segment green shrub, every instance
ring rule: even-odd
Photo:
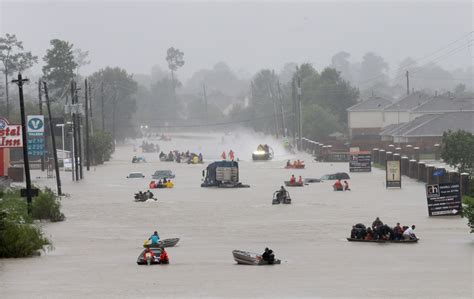
[[[38,220],[48,219],[53,222],[63,221],[65,217],[63,213],[61,213],[60,209],[61,205],[55,194],[49,188],[45,188],[45,190],[40,192],[38,197],[33,198],[32,213],[33,219],[40,219]]]
[[[40,229],[34,225],[22,223],[16,223],[13,221],[7,220],[6,212],[0,210],[0,258],[25,257],[34,255],[39,250],[45,250],[44,245],[52,249],[51,242],[45,237],[44,237]]]

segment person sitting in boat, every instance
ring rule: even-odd
[[[176,162],[179,163],[181,163],[181,157],[179,154],[176,158]]]
[[[146,195],[146,197],[149,199],[151,199],[155,196],[154,195],[150,190],[147,190]]]
[[[171,150],[168,155],[168,159],[169,161],[173,161],[174,160],[173,153]]]
[[[290,184],[295,184],[296,180],[295,176],[294,175],[293,173],[291,177],[290,178],[290,182],[289,180]]]
[[[346,179],[344,182],[344,191],[350,191],[351,189],[350,190],[349,185]]]
[[[264,151],[267,153],[269,153],[269,147],[266,143],[263,147]]]
[[[385,224],[378,226],[376,230],[377,239],[390,240],[392,240],[394,235],[393,231],[391,227]]]
[[[257,148],[257,151],[264,151],[265,150],[263,145],[261,144],[259,144]]]
[[[135,156],[133,156],[132,159],[132,163],[137,163],[138,161],[137,157]]]
[[[166,157],[166,155],[162,150],[159,155],[160,160],[161,159],[165,157]]]
[[[277,194],[277,197],[280,202],[286,197],[286,192],[287,192],[285,188],[283,187],[285,186],[281,186],[281,187]]]
[[[406,240],[416,240],[417,238],[415,234],[414,235],[415,225],[411,225],[413,226],[407,228],[403,233],[403,238]]]
[[[378,218],[380,217],[375,217],[377,218],[373,221],[372,225],[372,229],[374,230],[379,226],[383,225],[383,222]]]
[[[149,184],[149,188],[152,189],[156,188],[156,184],[155,181],[151,181]]]
[[[229,159],[232,161],[234,161],[234,153],[232,149],[231,149],[228,154]]]
[[[372,240],[374,239],[374,235],[372,230],[369,226],[369,228],[367,228],[366,233],[363,239],[366,240]]]
[[[303,181],[301,176],[299,176],[298,180],[298,184],[301,185],[303,184]]]
[[[354,239],[357,238],[357,234],[358,230],[355,226],[356,225],[353,225],[351,231],[350,238]]]
[[[343,190],[343,186],[340,180],[338,179],[333,185],[334,190],[337,191],[341,191]]]
[[[262,255],[262,259],[267,262],[269,263],[267,264],[273,264],[275,260],[275,257],[272,250],[267,247]]]
[[[199,163],[202,163],[203,161],[203,155],[200,153],[199,152],[198,159]]]
[[[224,160],[226,160],[226,153],[224,150],[221,155],[221,159]]]
[[[143,257],[147,264],[147,265],[151,265],[151,264],[154,260],[154,254],[152,250],[150,248],[146,248],[144,252],[144,256]]]
[[[290,160],[288,160],[286,164],[287,167],[291,167],[292,165]]]
[[[147,240],[150,240],[151,241],[151,245],[158,245],[160,238],[157,231],[154,231],[153,235]]]
[[[164,248],[165,247],[160,247],[161,251],[159,258],[159,263],[162,264],[169,264],[169,258],[167,253]]]
[[[400,224],[401,223],[397,223],[395,227],[393,228],[394,236],[394,240],[398,240],[397,241],[402,239],[403,237],[403,229]]]

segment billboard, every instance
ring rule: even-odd
[[[352,172],[371,172],[371,153],[369,152],[365,152],[359,151],[361,152],[350,152],[349,157],[349,171]]]
[[[386,188],[401,188],[401,161],[399,160],[397,161],[393,160],[391,161],[387,160],[386,163]]]
[[[0,148],[19,148],[23,147],[22,136],[22,132],[21,125],[15,124],[10,124],[7,119],[0,117]]]
[[[27,115],[27,147],[29,156],[40,156],[44,155],[44,115]]]
[[[460,183],[442,183],[436,184],[426,185],[426,193],[427,197],[428,209],[429,216],[445,216],[460,215],[462,207],[461,197],[460,192]]]

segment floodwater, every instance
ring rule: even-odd
[[[383,172],[374,168],[372,173],[351,174],[351,192],[332,192],[331,182],[314,183],[302,188],[290,188],[293,204],[271,206],[272,193],[293,173],[304,177],[319,177],[323,174],[348,170],[348,163],[318,163],[305,154],[293,156],[306,161],[307,168],[303,170],[284,170],[286,156],[280,148],[275,146],[276,160],[269,162],[251,162],[249,158],[258,141],[256,137],[211,135],[176,137],[170,142],[158,142],[165,151],[172,149],[203,151],[205,158],[217,158],[222,150],[233,148],[240,160],[240,177],[242,182],[252,185],[247,189],[209,189],[200,187],[203,166],[160,162],[157,154],[143,154],[149,163],[131,165],[131,158],[134,154],[132,144],[118,147],[113,159],[104,166],[92,168],[81,182],[71,182],[70,173],[64,173],[64,191],[72,195],[62,200],[66,221],[61,223],[44,223],[43,227],[56,248],[39,257],[0,260],[0,297],[82,297],[232,297],[236,298],[249,297],[286,298],[290,297],[399,298],[473,298],[473,262],[474,242],[464,219],[457,217],[428,218],[424,186],[403,176],[403,189],[385,190]],[[377,215],[387,224],[416,225],[416,232],[420,240],[418,244],[379,244],[346,242],[352,224],[360,222],[370,224]],[[158,230],[162,238],[181,237],[178,247],[168,249],[171,265],[139,266],[135,263],[144,241],[154,230]],[[147,189],[151,174],[158,169],[170,169],[176,173],[175,189],[153,191],[158,198],[157,202],[136,203],[132,200],[134,192]],[[282,261],[281,265],[256,267],[235,265],[231,252],[235,249],[262,252],[268,245]],[[125,179],[129,171],[142,171],[146,179]],[[54,186],[54,180],[41,178],[36,182]],[[44,175],[34,171],[33,176]]]

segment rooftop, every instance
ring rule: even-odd
[[[415,112],[421,112],[425,113],[428,112],[435,113],[446,112],[469,111],[474,111],[474,98],[457,98],[445,96],[438,97],[434,97],[430,100],[425,102],[413,110]]]
[[[421,92],[416,92],[414,93],[409,94],[411,95],[407,95],[398,101],[388,106],[383,110],[385,111],[405,111],[410,110],[416,108],[420,106],[431,99],[433,97]]]
[[[375,96],[363,101],[358,103],[347,109],[347,111],[381,111],[386,107],[392,104],[392,100],[386,98]]]

